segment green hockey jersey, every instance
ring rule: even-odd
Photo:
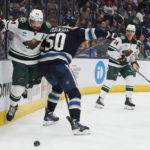
[[[5,27],[5,29],[10,31],[14,33],[14,35],[12,41],[10,41],[10,47],[9,54],[8,58],[14,61],[19,62],[24,64],[29,65],[37,64],[39,61],[40,47],[42,42],[46,36],[48,34],[49,34],[51,26],[48,22],[44,22],[40,30],[40,31],[37,32],[33,31],[29,24],[29,22],[28,18],[22,17],[14,21],[9,20],[9,21],[6,22],[4,19]]]
[[[138,54],[139,53],[139,49],[137,47],[137,42],[134,38],[130,41],[128,40],[126,36],[121,36],[123,37],[118,37],[114,40],[113,40],[109,46],[108,51],[108,55],[110,56],[109,59],[109,65],[116,67],[119,67],[120,68],[124,66],[123,64],[122,66],[118,60],[120,58],[124,55],[125,56],[126,56],[128,64],[129,63],[133,62],[135,61]]]

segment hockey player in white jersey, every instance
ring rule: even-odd
[[[101,91],[101,92],[96,102],[96,107],[99,108],[103,108],[104,106],[104,98],[109,91],[112,86],[117,79],[118,74],[120,73],[122,77],[126,80],[126,93],[125,108],[128,109],[132,110],[135,108],[135,104],[132,102],[133,84],[133,79],[136,74],[136,72],[139,68],[139,65],[136,60],[136,57],[139,51],[137,47],[137,41],[133,38],[135,34],[136,30],[134,25],[129,24],[126,29],[126,36],[120,37],[118,37],[114,40],[112,42],[109,46],[108,50],[109,58],[108,68],[106,80],[103,85]]]
[[[9,55],[8,57],[11,61],[12,59],[13,66],[12,87],[11,86],[10,97],[10,107],[6,117],[8,121],[11,121],[14,117],[16,110],[17,112],[18,103],[21,98],[21,96],[25,90],[26,86],[34,81],[34,84],[39,84],[41,75],[40,76],[39,67],[39,61],[40,47],[42,42],[48,33],[49,33],[51,26],[48,22],[44,22],[43,19],[43,15],[42,11],[37,9],[33,9],[30,13],[30,14],[29,18],[22,17],[14,21],[10,20],[6,21],[7,20],[1,20],[0,23],[0,31],[2,30],[6,30],[10,31],[14,33],[14,36],[10,45]]]

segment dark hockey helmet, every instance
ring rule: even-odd
[[[74,16],[66,15],[63,19],[63,25],[66,26],[70,26],[74,27],[76,24],[76,20]]]

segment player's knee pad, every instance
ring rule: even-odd
[[[133,86],[134,84],[134,77],[131,75],[130,75],[125,78],[126,82],[126,85],[130,85]]]
[[[81,95],[79,90],[77,89],[79,88],[75,88],[71,90],[66,92],[67,93],[70,100],[74,98],[78,98],[81,99]]]
[[[17,97],[21,97],[22,93],[25,91],[25,87],[23,86],[16,85],[12,85],[11,88],[11,94]]]

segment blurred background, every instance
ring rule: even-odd
[[[52,26],[57,26],[62,24],[62,18],[66,15],[72,15],[76,18],[77,22],[77,26],[83,28],[89,28],[94,27],[110,30],[117,33],[120,36],[125,35],[125,29],[128,24],[134,24],[136,27],[136,33],[135,37],[138,41],[139,48],[140,52],[137,59],[150,60],[150,13],[149,4],[150,6],[149,0],[0,0],[0,18],[4,18],[7,20],[14,20],[22,16],[28,17],[31,10],[37,8],[35,9],[40,9],[43,11],[46,21],[50,22]],[[107,50],[108,46],[111,41],[106,39],[100,38],[101,39],[90,41],[86,41],[82,43],[78,50],[76,57],[101,58],[107,58]],[[0,59],[7,59],[7,53],[9,50],[9,45],[14,35],[10,32],[0,32]]]

